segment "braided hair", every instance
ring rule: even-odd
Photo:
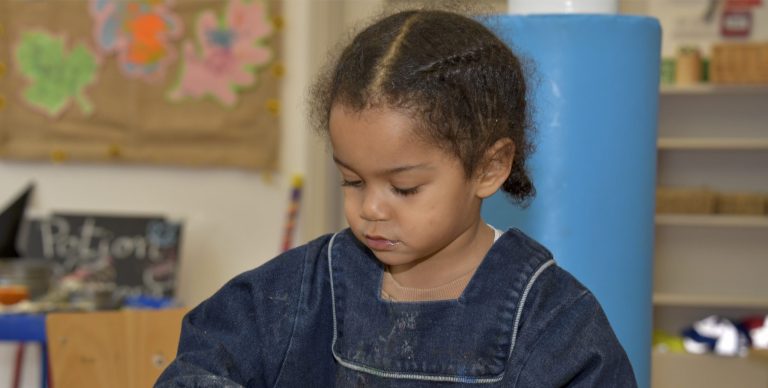
[[[328,130],[331,107],[338,104],[357,112],[378,106],[406,111],[420,124],[415,134],[455,156],[460,160],[468,178],[472,177],[483,160],[486,151],[500,139],[510,138],[515,146],[512,170],[502,188],[516,203],[524,204],[536,193],[526,167],[526,161],[533,148],[530,137],[532,129],[523,67],[515,54],[487,28],[475,20],[450,12],[431,10],[409,10],[390,15],[367,27],[357,35],[314,86],[312,113],[316,128],[326,134]]]

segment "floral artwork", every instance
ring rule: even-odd
[[[90,114],[93,108],[91,103],[85,95],[84,89],[96,80],[96,72],[98,65],[95,55],[84,44],[79,44],[68,51],[65,45],[65,38],[41,31],[27,31],[21,37],[15,51],[15,56],[19,71],[30,83],[22,92],[22,99],[35,109],[53,117],[57,117],[66,110],[70,103],[74,100],[85,114]]]
[[[217,18],[216,14],[210,10],[203,11],[197,20],[196,31],[197,47],[190,41],[185,42],[183,49],[183,66],[178,84],[169,94],[171,100],[177,101],[187,98],[199,99],[207,96],[211,96],[225,106],[232,107],[238,102],[237,89],[253,85],[257,80],[256,70],[266,65],[272,58],[272,52],[265,40],[273,33],[265,4],[261,1],[230,0],[221,18]]]
[[[182,23],[179,17],[170,11],[173,0],[90,0],[90,10],[94,20],[94,29],[95,39],[100,49],[105,53],[116,53],[123,73],[130,78],[138,78],[147,81],[158,81],[164,78],[168,66],[174,63],[178,55],[173,43],[182,37]]]
[[[280,134],[285,108],[281,100],[287,65],[282,56],[284,37],[284,2],[271,0],[0,0],[0,138],[0,160],[37,160],[57,164],[90,163],[182,166],[192,168],[221,167],[263,171],[266,175],[277,170],[280,158]],[[151,273],[158,282],[163,281],[167,268],[161,265]]]

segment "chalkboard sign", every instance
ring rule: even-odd
[[[24,257],[46,258],[55,261],[58,273],[107,282],[114,282],[119,293],[123,295],[147,294],[157,296],[173,296],[181,233],[181,225],[158,216],[137,217],[127,216],[77,214],[54,214],[45,218],[28,220],[19,242],[19,249]]]

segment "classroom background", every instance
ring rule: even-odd
[[[307,91],[317,71],[350,30],[384,9],[419,3],[391,0],[195,0],[163,8],[164,1],[46,1],[0,0],[0,212],[0,239],[12,238],[14,252],[0,251],[0,387],[75,386],[148,386],[173,356],[180,316],[241,272],[258,266],[288,248],[344,227],[338,178],[325,141],[313,133],[306,112]],[[619,14],[657,17],[662,29],[659,63],[648,75],[660,85],[654,91],[653,153],[649,155],[655,179],[645,212],[649,224],[648,257],[639,257],[650,278],[636,280],[647,284],[648,311],[638,315],[649,320],[650,332],[638,334],[647,350],[648,375],[637,377],[643,387],[765,387],[768,383],[768,100],[768,5],[761,0],[629,0],[581,2],[583,7],[607,5]],[[199,38],[218,22],[249,40],[238,42],[218,34],[217,44],[248,46],[241,72],[217,73],[205,69],[228,64]],[[108,26],[126,20],[164,31],[154,53],[132,51],[129,38]],[[484,0],[469,8],[503,14],[513,7],[564,5],[565,1]],[[47,336],[41,319],[2,325],[12,317],[52,313],[58,309],[88,313],[62,314],[48,323]],[[632,175],[601,180],[593,190],[608,193],[634,185]],[[68,80],[45,70],[44,57],[70,70]],[[39,296],[59,287],[42,308],[20,299]],[[31,258],[58,262],[57,272]],[[18,325],[40,330],[18,334]],[[617,59],[630,54],[616,50]],[[588,51],[591,42],[578,42]]]

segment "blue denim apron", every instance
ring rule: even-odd
[[[235,278],[185,317],[177,359],[161,375],[156,386],[337,387],[557,387],[564,386],[635,387],[631,366],[594,296],[569,274],[555,265],[550,252],[515,228],[509,230],[493,245],[461,296],[455,300],[420,302],[394,302],[381,299],[382,263],[347,230],[315,240]]]

